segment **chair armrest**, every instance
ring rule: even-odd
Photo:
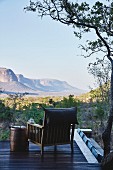
[[[43,126],[38,124],[34,124],[28,123],[26,124],[32,126],[43,129],[45,127]]]
[[[27,124],[27,128],[28,138],[29,140],[35,143],[41,143],[42,132],[44,128],[44,126],[37,124],[32,124],[28,122]]]

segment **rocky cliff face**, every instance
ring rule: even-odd
[[[7,82],[18,81],[18,79],[14,72],[10,69],[5,68],[1,68],[0,66],[0,81],[3,82]]]
[[[11,69],[3,68],[0,67],[0,90],[1,90],[5,93],[7,90],[7,94],[11,92],[12,94],[12,92],[19,93],[26,93],[24,92],[33,93],[34,91],[32,89],[19,82],[17,77],[16,75]]]

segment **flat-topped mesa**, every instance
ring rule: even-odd
[[[16,74],[11,70],[13,69],[3,68],[5,67],[0,67],[0,89],[3,89],[4,91],[17,92],[26,92],[33,93],[37,91],[38,94],[43,95],[49,96],[50,95],[60,95],[64,96],[72,94],[77,95],[81,95],[79,94],[85,93],[85,91],[77,88],[70,85],[65,81],[61,81],[56,79],[51,79],[47,78],[37,79],[27,78],[25,77],[21,74]]]
[[[3,82],[10,82],[14,81],[18,82],[18,79],[14,72],[10,69],[0,67],[0,81]]]

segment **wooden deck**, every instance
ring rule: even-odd
[[[75,141],[74,144],[74,152],[73,157],[71,154],[70,145],[67,145],[59,146],[58,145],[56,154],[55,155],[53,147],[47,147],[45,148],[44,157],[45,158],[41,159],[40,154],[40,149],[38,146],[31,143],[29,145],[29,151],[27,152],[10,152],[10,145],[9,141],[2,142],[1,140],[0,145],[0,170],[58,170],[56,169],[61,170],[101,170],[100,164],[98,163],[88,163],[85,157],[84,156]]]

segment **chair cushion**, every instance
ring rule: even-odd
[[[65,123],[74,124],[78,124],[77,115],[77,107],[73,107],[71,108],[47,108],[45,109],[45,113],[47,124],[49,123],[51,124],[55,124],[62,123],[60,124]]]

